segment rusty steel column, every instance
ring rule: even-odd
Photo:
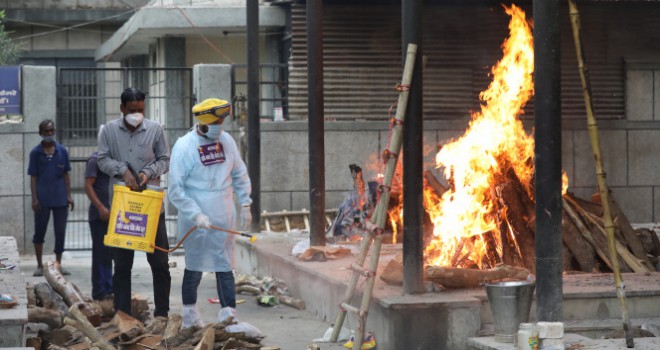
[[[323,8],[322,0],[310,0],[306,1],[307,35],[308,85],[308,112],[309,176],[310,224],[310,244],[324,246],[325,242],[325,171],[324,148],[324,117],[323,42],[322,14]]]
[[[408,43],[417,44],[417,53],[411,82],[409,98],[405,116],[403,134],[403,206],[405,215],[403,221],[403,289],[405,294],[424,293],[423,276],[423,220],[424,216],[423,199],[423,110],[422,57],[423,53],[422,40],[422,20],[423,0],[402,0],[402,56],[405,60]]]
[[[247,123],[248,135],[248,171],[252,186],[252,199],[251,212],[253,220],[251,230],[253,232],[261,232],[260,219],[261,210],[260,191],[260,103],[259,79],[260,81],[259,66],[259,15],[258,0],[247,0],[246,7],[247,47],[247,105],[248,119]]]
[[[536,235],[537,315],[537,321],[561,321],[563,308],[562,277],[562,205],[561,188],[562,184],[561,99],[560,79],[561,75],[560,56],[560,0],[533,0],[535,62],[534,66],[535,76],[535,133]]]

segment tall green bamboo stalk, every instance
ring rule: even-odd
[[[407,87],[411,84],[417,50],[417,45],[410,43],[407,48],[406,56],[401,84],[403,88],[400,92],[397,103],[397,108],[392,128],[392,133],[388,148],[384,154],[388,155],[385,160],[385,172],[382,184],[384,190],[381,194],[373,214],[370,220],[374,227],[367,227],[368,231],[362,240],[359,254],[356,262],[352,266],[354,270],[341,305],[340,311],[336,318],[330,340],[332,342],[336,342],[348,309],[357,313],[359,323],[354,335],[353,350],[360,350],[365,332],[366,322],[375,280],[375,273],[378,263],[382,241],[382,234],[374,234],[375,230],[382,230],[385,226],[390,196],[390,191],[403,140],[403,123],[410,93]],[[373,247],[371,247],[368,271],[370,271],[363,290],[362,306],[358,309],[349,304],[356,289],[359,277],[364,274],[358,273],[365,261],[373,239]]]
[[[611,212],[609,194],[609,188],[606,179],[606,174],[604,170],[598,133],[597,121],[594,115],[593,106],[591,98],[591,86],[584,56],[584,50],[581,42],[579,12],[574,0],[568,0],[571,23],[579,70],[583,91],[587,116],[588,131],[596,165],[597,179],[598,187],[604,212],[604,227],[607,234],[609,252],[610,252],[617,295],[620,303],[623,322],[623,329],[625,334],[626,344],[628,348],[634,348],[634,344],[625,298],[625,292],[619,267],[618,255],[616,251],[614,226]]]

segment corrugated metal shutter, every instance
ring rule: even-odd
[[[401,6],[338,5],[324,4],[324,71],[325,119],[384,119],[388,117],[388,109],[398,98],[391,88],[401,79]],[[478,96],[490,83],[490,69],[501,57],[501,45],[508,34],[508,17],[500,6],[470,6],[453,4],[445,6],[427,6],[424,10],[424,54],[427,58],[424,75],[424,119],[451,119],[464,118],[479,108]],[[582,21],[587,39],[585,41],[593,87],[593,100],[598,118],[621,118],[624,114],[623,62],[607,56],[607,21],[606,10],[593,8]],[[292,27],[293,33],[290,78],[290,119],[306,119],[307,113],[306,46],[305,5],[292,5]],[[569,23],[567,15],[562,24],[562,114],[564,118],[584,118],[584,105]],[[525,115],[532,117],[533,101],[529,101]],[[530,19],[531,11],[526,9]]]

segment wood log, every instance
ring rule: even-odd
[[[64,348],[68,350],[98,350],[98,348],[93,346],[87,342],[84,341],[82,342],[70,345],[66,345]]]
[[[101,313],[102,318],[107,320],[111,319],[114,315],[115,314],[114,309],[114,301],[110,299],[106,299],[102,300],[94,300],[91,304],[97,311],[100,315]]]
[[[660,256],[660,240],[654,230],[646,228],[640,228],[635,230],[636,235],[638,236],[647,254],[654,256]]]
[[[59,346],[65,346],[73,337],[71,329],[67,327],[68,328],[64,328],[54,329],[49,331],[43,330],[38,330],[37,336],[41,339],[44,344],[53,344]]]
[[[215,336],[214,328],[213,327],[209,327],[204,331],[203,336],[199,343],[195,346],[194,350],[214,350]]]
[[[579,265],[574,256],[567,246],[564,243],[562,246],[562,272],[569,274],[575,271],[580,271]]]
[[[566,196],[563,201],[563,207],[565,212],[571,219],[573,223],[585,239],[585,240],[591,244],[597,254],[603,261],[607,265],[610,270],[614,270],[608,252],[607,241],[603,239],[599,240],[594,237],[591,230],[587,228],[581,217],[567,201]],[[580,205],[576,203],[575,205]]]
[[[565,198],[572,206],[584,221],[584,223],[592,233],[592,236],[597,245],[603,250],[604,254],[609,260],[608,266],[613,270],[613,266],[611,260],[612,258],[609,253],[609,245],[604,227],[602,225],[604,224],[600,218],[582,208],[576,203],[569,198]],[[620,272],[631,272],[635,270],[628,264],[628,260],[632,260],[634,265],[640,265],[634,262],[635,259],[633,255],[624,248],[625,252],[623,253],[629,258],[626,259],[618,252],[619,248],[616,248],[619,261]],[[622,247],[620,243],[615,240],[615,246]]]
[[[36,294],[34,290],[34,286],[35,285],[30,282],[29,281],[26,285],[27,299],[27,306],[29,307],[38,306],[37,303],[37,299]]]
[[[187,328],[179,329],[175,334],[170,336],[165,340],[164,335],[159,345],[168,349],[170,349],[178,347],[185,343],[185,344],[190,345],[184,348],[191,348],[195,342],[195,339],[193,339],[196,333],[200,331],[200,328],[194,326]]]
[[[496,280],[507,279],[527,280],[531,274],[529,270],[519,267],[510,266],[502,264],[487,270],[481,270],[449,267],[429,266],[425,267],[426,279],[442,285],[447,288],[474,288],[478,287],[483,283]]]
[[[279,294],[279,293],[276,295],[279,302],[285,305],[287,305],[295,308],[299,310],[304,310],[306,306],[304,300],[297,298],[292,297],[284,294]]]
[[[80,291],[75,284],[65,279],[61,273],[59,268],[59,264],[55,261],[50,261],[45,264],[44,275],[51,287],[61,295],[66,303],[71,306],[77,305],[76,309],[81,311],[87,318],[90,323],[95,327],[99,326],[101,323],[101,317],[99,313],[85,301]],[[69,310],[70,313],[71,308]]]
[[[573,202],[574,202],[586,211],[596,215],[596,216],[603,217],[603,208],[599,201],[597,204],[596,202],[583,199],[576,196],[572,192],[567,192],[563,197],[568,198]]]
[[[28,307],[28,322],[39,323],[43,323],[49,326],[50,329],[52,330],[60,328],[64,325],[64,314],[58,310],[54,310],[40,307]]]
[[[64,322],[66,324],[76,328],[83,332],[93,343],[93,345],[103,350],[118,350],[101,336],[101,335],[88,320],[83,311],[87,305],[83,303],[76,303],[69,308],[69,316],[65,317]]]
[[[68,350],[70,349],[53,344],[48,344],[47,348],[45,349],[50,350]]]
[[[649,272],[649,269],[645,266],[644,261],[638,259],[625,247],[617,241],[615,241],[615,248],[619,256],[626,265],[634,272]],[[595,224],[594,226],[596,229],[602,236],[607,237],[607,234],[602,226]],[[594,221],[592,222],[595,223],[596,219],[593,214],[589,213],[584,213],[583,216]]]
[[[258,286],[246,285],[243,285],[236,287],[236,293],[247,293],[257,296],[255,295],[260,295],[262,292],[261,288],[257,287]]]
[[[381,280],[388,284],[393,285],[402,285],[403,281],[403,253],[399,251],[392,260],[390,260],[380,275]]]
[[[577,262],[581,271],[588,272],[594,272],[595,262],[595,254],[594,249],[583,237],[565,210],[562,214],[562,240],[564,244],[570,251]]]
[[[121,350],[146,350],[144,349],[153,350],[163,349],[158,346],[162,338],[160,335],[144,334],[125,342],[119,342]]]
[[[181,329],[182,319],[181,315],[177,314],[169,314],[167,325],[163,334],[163,341],[167,341],[168,339],[172,338],[178,334],[180,329]]]
[[[49,309],[60,311],[64,315],[68,315],[68,307],[60,294],[55,291],[50,284],[45,282],[41,282],[34,285],[34,291],[42,307]]]
[[[641,260],[649,270],[655,270],[651,263],[647,260],[647,256],[641,242],[637,236],[627,217],[610,192],[609,200],[613,218],[616,227],[620,229],[626,241],[626,244],[637,259]],[[599,200],[600,195],[596,197]]]
[[[148,300],[136,293],[132,293],[131,298],[131,316],[143,322],[149,319],[149,307]]]
[[[262,345],[258,344],[254,344],[249,342],[233,338],[229,338],[231,339],[226,340],[220,349],[221,350],[239,349],[246,350],[257,350],[262,348]]]
[[[144,333],[144,326],[141,322],[120,310],[116,312],[116,313],[112,320],[112,322],[118,329],[121,333],[119,339],[124,342],[128,341],[137,337]]]
[[[514,239],[508,236],[509,230],[501,231],[501,237],[507,239],[501,243],[506,243],[509,247],[505,254],[514,254],[518,253],[524,263],[523,266],[533,273],[535,272],[536,262],[535,234],[533,230],[527,223],[534,218],[534,204],[514,172],[512,167],[505,174],[505,181],[496,186],[496,191],[501,205],[507,210],[499,211],[505,215],[504,221],[508,222],[514,234]],[[512,245],[517,245],[517,249],[511,249]]]
[[[146,332],[149,333],[153,334],[160,335],[164,334],[168,321],[168,318],[160,316],[159,317],[155,317],[151,323],[146,327]]]
[[[447,187],[446,187],[440,183],[430,170],[426,170],[423,175],[427,185],[432,189],[438,198],[441,198],[443,194],[447,191]]]

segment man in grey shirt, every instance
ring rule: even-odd
[[[121,181],[134,190],[146,184],[160,186],[160,177],[169,171],[170,152],[163,128],[156,122],[143,118],[145,93],[133,88],[128,88],[122,93],[120,109],[122,117],[107,123],[99,136],[98,157],[99,168],[111,177],[109,189],[112,203],[113,185]],[[113,248],[114,266],[113,282],[114,298],[114,309],[131,315],[131,272],[134,256],[134,250]],[[147,253],[147,259],[152,271],[154,294],[154,317],[167,317],[169,310],[169,300],[171,284],[167,253],[156,249],[153,253]],[[155,241],[155,246],[169,250],[164,213],[161,210]],[[138,176],[134,177],[128,165],[137,172]]]

